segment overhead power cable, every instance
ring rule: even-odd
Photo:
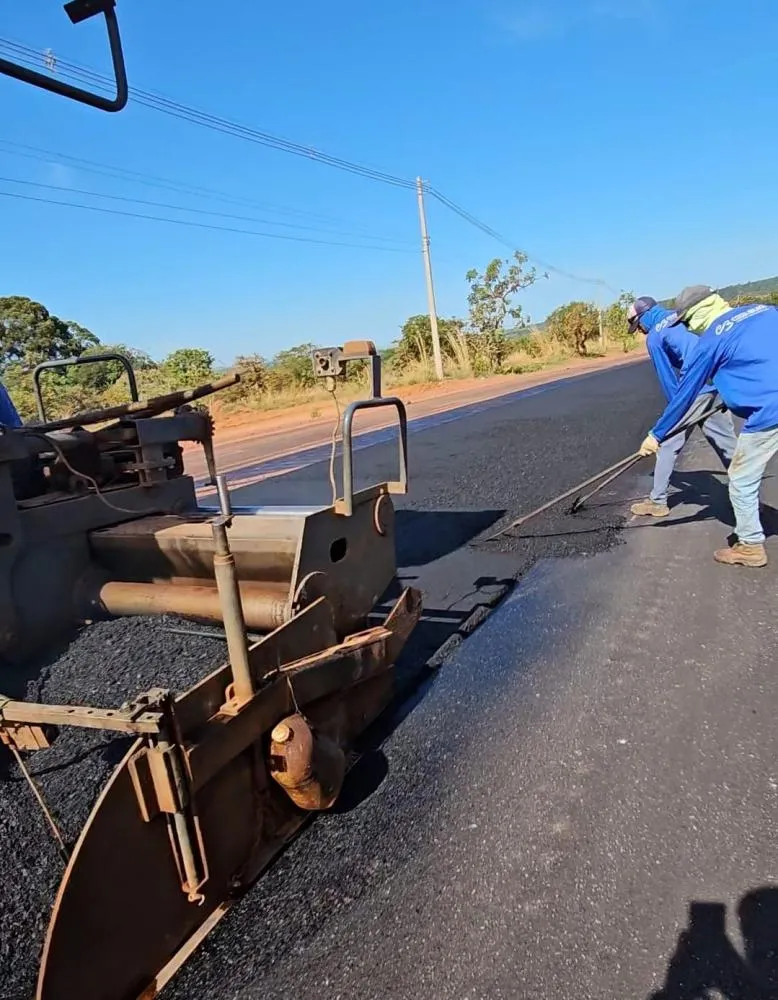
[[[415,189],[415,182],[370,166],[327,154],[320,150],[200,110],[165,97],[159,94],[138,88],[129,88],[132,101],[179,119],[271,148],[325,164],[344,171],[387,184],[408,189]],[[104,89],[115,89],[115,83],[106,76],[76,63],[49,56],[46,65],[52,67],[55,74],[80,83],[86,82]],[[8,39],[0,38],[0,48],[21,63],[39,68],[43,54],[31,47]]]
[[[370,166],[330,155],[311,147],[230,120],[175,101],[157,93],[137,88],[130,88],[131,97],[135,103],[199,126],[322,163],[356,175],[405,189],[415,189],[414,181]],[[105,75],[73,62],[42,53],[30,46],[8,39],[0,38],[0,51],[4,50],[20,62],[40,70],[41,61],[50,71],[79,83],[84,83],[112,92],[115,82]],[[513,251],[520,251],[531,261],[549,272],[574,281],[601,287],[618,295],[619,291],[602,279],[575,274],[521,250],[519,245],[476,217],[431,185],[425,185],[426,190],[443,205],[471,225]]]
[[[67,201],[62,201],[8,191],[0,191],[0,197],[38,203],[53,205],[111,215],[120,216],[208,230],[232,233],[263,238],[321,245],[404,253],[416,253],[417,251],[400,247],[363,244],[327,240],[308,237],[258,231],[165,217]]]
[[[508,238],[474,216],[461,206],[457,204],[430,185],[425,185],[426,189],[432,197],[468,223],[513,251],[522,253],[530,261],[538,265],[549,272],[573,281],[599,286],[617,295],[619,291],[602,279],[575,274],[543,260],[521,249],[518,244]]]
[[[360,229],[371,235],[368,228],[356,222],[338,217],[228,193],[220,190],[130,169],[125,167],[100,162],[57,151],[0,138],[0,152],[45,163],[60,162],[86,172],[187,195],[205,198],[223,203],[249,207],[285,215]]]
[[[322,228],[297,223],[283,222],[211,210],[195,208],[176,204],[101,192],[63,185],[59,185],[11,177],[0,176],[0,182],[15,184],[72,194],[82,195],[147,206],[202,215],[209,215],[238,221],[296,229],[311,230],[317,232],[328,232]],[[385,242],[410,244],[410,242],[376,235],[366,236],[360,233],[345,233],[343,234]]]

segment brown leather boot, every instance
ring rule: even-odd
[[[728,565],[738,565],[756,568],[764,567],[768,561],[764,544],[753,544],[743,543],[738,541],[733,546],[719,550],[714,553],[714,558],[717,562]]]
[[[633,504],[631,508],[631,514],[638,516],[648,516],[660,518],[668,516],[670,512],[668,505],[656,502],[649,498]]]

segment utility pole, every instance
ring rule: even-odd
[[[599,338],[600,344],[603,350],[605,350],[605,339],[603,323],[603,319],[602,306],[598,304],[599,330]]]
[[[432,341],[434,366],[436,378],[440,381],[444,378],[433,281],[430,254],[430,241],[428,236],[424,203],[424,186],[421,177],[417,177],[417,193],[422,246],[422,253],[424,263]]]

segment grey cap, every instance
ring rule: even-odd
[[[674,308],[675,312],[667,325],[672,326],[678,325],[686,314],[694,307],[707,298],[715,293],[716,290],[706,285],[695,285],[684,288],[675,299]]]

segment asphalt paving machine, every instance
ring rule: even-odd
[[[315,353],[315,371],[332,388],[351,360],[367,361],[372,378],[370,397],[350,404],[343,417],[342,489],[328,506],[236,507],[215,467],[212,420],[194,404],[240,378],[234,375],[191,390],[140,400],[132,367],[124,356],[110,355],[46,363],[34,373],[40,420],[19,429],[0,428],[0,690],[4,660],[26,659],[79,624],[103,616],[173,614],[223,627],[229,661],[182,694],[154,688],[113,709],[88,705],[46,705],[0,697],[0,739],[15,757],[56,834],[58,830],[25,766],[26,754],[46,751],[61,727],[76,726],[136,737],[100,794],[72,851],[61,843],[68,860],[52,911],[39,970],[36,1000],[147,1000],[154,997],[311,812],[334,805],[348,765],[347,748],[393,698],[393,667],[421,612],[420,595],[411,588],[401,591],[383,616],[375,611],[396,573],[393,495],[408,491],[406,414],[401,400],[380,396],[380,360],[372,344],[365,342]],[[126,404],[58,420],[47,419],[40,382],[48,367],[108,361],[124,364],[132,397]],[[397,480],[354,490],[352,429],[358,410],[390,407],[397,413],[400,469]],[[119,111],[127,100],[127,84],[113,0],[74,0],[65,7],[74,23],[100,13],[106,20],[117,82],[116,99],[99,97],[0,59],[0,72],[107,111]],[[218,487],[218,506],[198,504],[196,484],[184,469],[183,441],[203,447],[210,482]]]
[[[38,1000],[132,1000],[153,997],[310,812],[332,807],[344,781],[348,747],[393,698],[393,666],[421,612],[419,594],[410,588],[401,592],[382,621],[372,625],[376,608],[396,575],[393,494],[407,492],[407,421],[402,401],[377,395],[349,404],[343,416],[343,491],[329,506],[233,507],[223,478],[216,475],[210,416],[193,408],[193,402],[237,381],[235,375],[196,389],[0,432],[0,636],[5,657],[26,657],[80,623],[104,616],[172,614],[223,627],[230,661],[184,693],[153,689],[116,708],[41,704],[0,698],[0,737],[24,767],[22,753],[46,750],[61,726],[79,726],[138,737],[106,785],[71,854],[54,906],[39,974]],[[353,419],[360,410],[390,407],[398,416],[400,473],[397,480],[353,490]],[[211,508],[198,503],[194,479],[185,473],[181,445],[185,440],[201,444],[220,502]],[[317,372],[330,380],[354,357],[366,358],[377,374],[381,363],[371,343],[317,352]],[[50,362],[35,371],[39,411],[46,418],[39,382]],[[117,894],[127,902],[109,921],[104,918]],[[73,364],[116,360],[115,354],[73,360]],[[127,358],[121,358],[134,390],[134,374]]]

